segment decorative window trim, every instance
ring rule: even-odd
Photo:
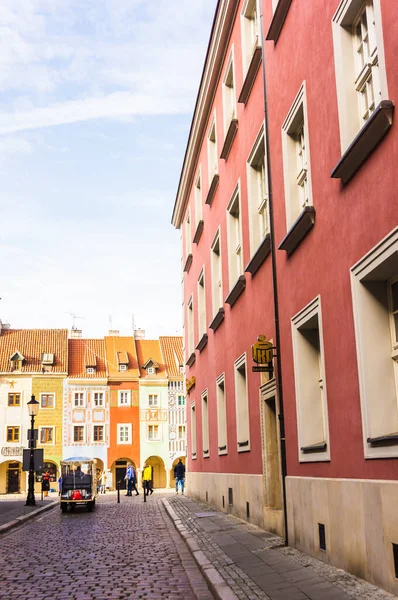
[[[217,443],[220,443],[220,427],[219,429],[220,417],[221,416],[219,413],[220,409],[219,402],[219,395],[218,388],[222,386],[223,387],[225,415],[224,413],[223,417],[225,420],[225,438],[221,441],[226,442],[218,447],[218,454],[219,456],[228,454],[228,430],[226,402],[225,379],[225,372],[217,376],[216,383],[216,391],[217,413]]]
[[[84,424],[73,424],[72,434],[73,438],[73,444],[82,444],[87,442],[87,436],[86,425]],[[82,428],[83,434],[82,440],[75,440],[75,432],[76,428]]]
[[[271,40],[277,42],[288,13],[292,0],[279,0],[274,12],[272,20],[269,28],[267,33],[266,40]]]
[[[269,233],[268,233],[263,240],[251,259],[245,268],[245,272],[250,272],[253,278],[262,264],[263,264],[270,253],[271,249],[271,237]]]
[[[56,393],[54,392],[41,392],[40,395],[40,410],[44,409],[45,410],[52,410],[56,408]],[[43,396],[53,396],[53,406],[44,406],[43,403]]]
[[[214,198],[219,182],[219,175],[218,173],[214,173],[211,180],[207,196],[205,202],[205,204],[209,205],[211,208]]]
[[[262,49],[260,45],[257,45],[253,53],[252,58],[243,83],[238,99],[238,103],[246,105],[250,97],[251,91],[254,85],[258,71],[262,61]]]
[[[22,392],[8,392],[7,397],[7,406],[10,407],[21,407],[22,396]],[[13,397],[13,401],[11,404],[10,401],[11,397]],[[17,398],[16,398],[18,395],[18,402],[16,402]]]
[[[225,310],[222,306],[217,312],[215,316],[209,325],[209,328],[216,332],[219,327],[224,320],[225,316]]]
[[[131,405],[131,390],[118,390],[118,407],[130,407]],[[123,402],[122,404],[121,399],[123,394],[127,394],[127,402],[125,403]]]
[[[55,437],[56,433],[55,430],[55,426],[49,425],[42,425],[44,426],[39,426],[38,437],[38,443],[43,446],[54,446],[56,442]],[[43,442],[41,439],[43,429],[44,430],[52,430],[52,441]]]
[[[313,227],[315,223],[315,210],[313,206],[306,206],[300,214],[278,246],[278,250],[286,250],[288,257],[289,257],[304,239]]]
[[[236,421],[238,425],[241,421],[239,418],[238,404],[239,400],[237,390],[237,373],[241,370],[244,365],[245,369],[245,396],[246,404],[245,408],[247,413],[247,431],[238,433],[238,426],[236,430],[237,440],[237,449],[238,453],[251,451],[250,438],[250,408],[248,388],[248,370],[247,355],[245,351],[239,358],[234,361],[234,376],[235,398],[235,403]],[[242,437],[242,439],[238,438]]]
[[[105,444],[106,440],[105,431],[105,425],[101,424],[93,424],[92,427],[92,443],[97,445],[101,444]],[[96,427],[101,428],[102,428],[103,434],[103,439],[101,440],[95,440],[94,437],[94,432]]]
[[[244,291],[246,286],[246,279],[244,275],[240,275],[238,279],[225,300],[225,303],[229,304],[231,308],[232,308],[238,299]]]
[[[73,408],[86,408],[87,404],[87,399],[86,392],[84,391],[74,391],[73,394]],[[76,394],[82,394],[83,396],[82,400],[82,404],[76,404]]]
[[[132,444],[132,424],[130,423],[117,423],[117,439],[116,444],[119,445],[125,445]],[[121,441],[120,438],[121,428],[127,427],[127,437],[128,437],[127,441]]]
[[[206,346],[208,342],[208,334],[206,333],[204,333],[201,338],[197,345],[196,344],[196,349],[201,353]]]

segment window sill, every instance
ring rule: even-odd
[[[208,342],[208,335],[205,333],[204,333],[197,345],[196,348],[201,353],[202,351],[206,346]]]
[[[246,285],[246,280],[244,275],[241,275],[238,279],[234,286],[225,300],[225,303],[229,304],[232,308],[238,299],[245,289]]]
[[[219,174],[215,173],[211,181],[208,193],[206,198],[205,203],[211,207],[219,181]]]
[[[281,250],[286,250],[288,256],[290,256],[296,248],[302,241],[313,227],[315,222],[315,210],[313,206],[307,206],[303,210],[286,235],[278,247]]]
[[[218,449],[218,455],[226,455],[228,453],[226,445],[222,446],[219,446]]]
[[[257,46],[254,51],[246,74],[238,100],[238,103],[247,104],[252,89],[254,84],[259,67],[261,63],[262,57],[262,51],[261,46]]]
[[[322,452],[327,450],[327,444],[326,442],[322,442],[320,443],[319,443],[303,447],[301,447],[301,452],[305,454],[316,452]]]
[[[200,239],[203,232],[204,226],[204,221],[202,220],[201,219],[198,223],[193,240],[193,243],[198,244]]]
[[[184,267],[183,271],[187,273],[189,273],[189,271],[191,267],[193,260],[193,255],[190,253],[187,257]]]
[[[221,307],[218,311],[217,313],[210,324],[209,327],[211,329],[215,332],[224,320],[225,314],[225,309]]]
[[[247,441],[239,442],[238,443],[238,452],[246,452],[250,451],[250,445],[249,440],[245,440]]]
[[[192,453],[191,456],[192,460],[196,460],[197,456],[196,452],[194,453]]]
[[[393,101],[388,100],[383,100],[377,107],[372,115],[359,132],[345,152],[331,174],[331,178],[340,178],[344,184],[349,181],[376,148],[392,126],[394,107]]]
[[[394,433],[388,434],[381,436],[373,438],[367,438],[367,443],[372,447],[378,447],[396,445],[398,444],[398,433]]]
[[[293,0],[279,0],[275,10],[266,38],[266,40],[271,40],[276,43],[278,39],[292,1]]]
[[[195,363],[196,357],[195,352],[192,352],[187,361],[186,360],[186,365],[190,367]]]
[[[230,121],[227,132],[225,138],[224,144],[219,158],[227,160],[234,140],[238,129],[238,119],[235,118]]]
[[[209,458],[209,450],[204,450],[203,453],[203,458]]]
[[[271,248],[270,239],[270,234],[267,234],[263,240],[248,264],[245,269],[245,272],[250,272],[253,278],[256,273],[267,257],[270,253]]]

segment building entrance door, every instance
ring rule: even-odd
[[[8,467],[7,476],[7,486],[6,493],[12,494],[13,493],[19,493],[20,489],[20,472],[18,463],[10,463]]]
[[[120,483],[120,489],[125,491],[126,487],[126,482],[125,478],[126,470],[126,466],[122,467],[116,467],[115,472],[116,470],[116,486],[119,481]]]

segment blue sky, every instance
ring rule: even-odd
[[[15,328],[71,327],[71,312],[82,318],[75,321],[86,337],[102,337],[111,325],[123,334],[130,334],[133,314],[136,326],[146,329],[147,337],[181,334],[180,234],[170,224],[171,216],[192,115],[217,0],[190,0],[188,11],[176,0],[31,0],[2,0],[0,8],[0,178],[1,186],[0,221],[1,285],[0,318]]]

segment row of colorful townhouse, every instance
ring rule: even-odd
[[[172,216],[172,225],[181,230],[185,360],[187,368],[188,482],[191,495],[287,538],[289,544],[398,594],[398,219],[397,182],[398,136],[394,113],[398,90],[396,3],[386,0],[218,0]],[[270,340],[273,374],[252,360],[252,347],[262,333]]]
[[[27,491],[27,476],[22,470],[23,449],[28,447],[27,437],[30,426],[27,404],[33,394],[39,403],[39,411],[34,424],[38,431],[37,448],[44,449],[44,468],[49,471],[53,490],[57,488],[61,459],[82,456],[96,459],[98,472],[105,472],[107,489],[115,489],[119,481],[123,487],[127,463],[131,462],[137,470],[139,481],[143,462],[153,465],[153,486],[159,488],[167,487],[172,483],[174,467],[179,458],[185,459],[185,402],[182,339],[176,336],[161,337],[157,340],[145,340],[143,330],[137,330],[134,336],[120,336],[116,331],[101,339],[82,339],[80,330],[72,330],[70,338],[66,329],[11,329],[1,324],[0,335],[0,494]],[[40,489],[41,473],[36,473],[36,491]]]

